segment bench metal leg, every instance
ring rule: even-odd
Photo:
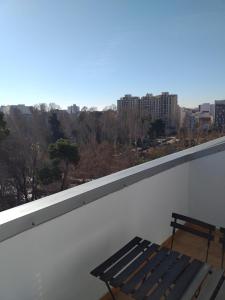
[[[205,262],[209,261],[208,260],[209,246],[210,248],[210,241],[208,239],[207,248],[206,257]]]
[[[222,255],[221,264],[221,268],[223,268],[224,260],[224,254],[225,248],[224,250],[224,245],[223,243],[222,250]]]
[[[113,300],[117,300],[116,299],[112,291],[108,282],[105,282],[106,285]]]
[[[173,246],[174,239],[175,233],[175,228],[173,228],[172,236],[170,249],[172,250]]]

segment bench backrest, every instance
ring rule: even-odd
[[[206,239],[209,241],[214,240],[214,236],[213,233],[216,229],[217,228],[213,225],[207,223],[190,217],[175,213],[172,213],[172,218],[174,218],[174,221],[171,222],[171,226],[175,229],[173,230],[178,229],[183,230],[190,233]],[[194,228],[187,225],[186,226],[186,223],[195,225],[202,228]],[[185,224],[181,224],[176,221],[184,221],[185,223]],[[203,231],[200,230],[203,229]]]

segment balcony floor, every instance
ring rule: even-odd
[[[203,239],[182,231],[178,231],[175,236],[173,250],[177,250],[179,252],[200,260],[205,261],[207,241]],[[209,251],[208,263],[213,266],[219,268],[221,267],[221,247],[218,242],[219,238],[219,232],[217,231],[215,236],[215,240],[211,243]],[[113,290],[117,300],[132,300],[133,298],[127,296],[122,293]],[[170,248],[170,238],[162,244],[164,246]],[[109,294],[108,294],[101,298],[101,300],[112,300]]]

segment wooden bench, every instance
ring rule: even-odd
[[[150,242],[139,237],[135,237],[118,251],[92,271],[91,274],[104,282],[109,290],[113,300],[117,299],[111,290],[110,286],[121,289],[119,290],[133,299],[140,300],[157,300],[161,299],[172,300],[191,300],[193,297],[202,300],[218,300],[225,299],[225,288],[223,270],[211,269],[209,265],[198,260],[167,248],[161,247],[156,244]]]

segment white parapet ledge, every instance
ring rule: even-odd
[[[115,192],[125,187],[169,169],[186,162],[218,152],[225,150],[225,136],[197,146],[162,157],[112,174],[66,190],[20,206],[0,212],[0,241],[7,239],[40,224],[48,221],[59,216],[85,205],[111,193]]]

